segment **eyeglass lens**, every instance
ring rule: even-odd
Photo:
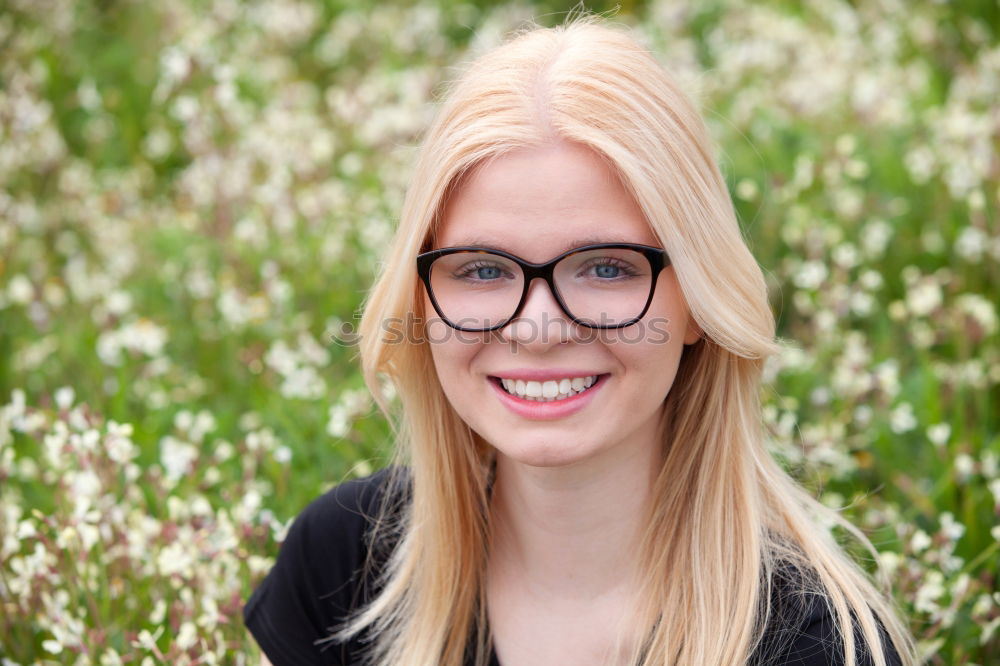
[[[598,326],[613,326],[637,318],[642,312],[648,300],[652,284],[652,270],[644,253],[624,248],[599,248],[567,255],[555,265],[553,277],[558,295],[571,316],[584,324]],[[430,287],[442,315],[452,323],[465,328],[489,328],[513,317],[524,291],[524,273],[516,263],[502,256],[481,252],[457,252],[439,257],[431,266]]]

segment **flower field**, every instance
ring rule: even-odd
[[[417,141],[454,66],[529,19],[556,24],[573,3],[391,2],[276,0],[6,0],[0,3],[0,664],[257,664],[260,655],[239,619],[242,602],[270,566],[292,517],[323,489],[384,464],[392,436],[364,387],[349,338],[400,209]],[[826,504],[840,508],[880,550],[879,563],[858,552],[892,590],[929,665],[1000,664],[1000,62],[1000,6],[991,1],[625,1],[616,19],[634,26],[701,104],[751,248],[766,271],[785,351],[767,366],[765,422],[773,452]]]

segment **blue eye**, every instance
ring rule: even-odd
[[[508,273],[506,273],[503,266],[479,260],[462,266],[453,272],[454,277],[468,283],[482,285],[487,283],[496,284],[506,276],[511,277]]]
[[[641,274],[631,264],[614,257],[607,256],[594,259],[579,269],[579,276],[593,279],[600,283],[623,282]]]
[[[484,267],[479,267],[476,271],[477,278],[486,280],[499,278],[501,275],[499,268],[492,266],[488,266]]]

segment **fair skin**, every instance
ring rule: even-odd
[[[518,318],[493,334],[456,333],[435,317],[427,324],[435,368],[449,401],[464,421],[496,449],[497,468],[490,509],[493,538],[487,573],[487,611],[495,649],[503,666],[601,665],[624,663],[623,650],[629,650],[644,636],[618,632],[628,624],[639,591],[634,575],[639,539],[661,453],[657,426],[664,399],[671,388],[684,345],[696,342],[700,331],[689,315],[672,266],[658,276],[653,300],[643,322],[666,322],[668,341],[653,326],[604,331],[601,338],[568,320],[544,282],[535,280]],[[627,242],[660,247],[641,211],[609,168],[594,152],[575,144],[558,142],[507,154],[475,170],[448,202],[434,248],[474,245],[502,249],[533,263],[548,261],[572,246],[601,242]],[[571,414],[533,418],[512,410],[499,398],[494,378],[533,372],[568,377],[601,376],[589,401]],[[425,313],[434,313],[429,301],[424,300]]]
[[[491,507],[494,538],[487,571],[487,607],[495,648],[504,666],[529,666],[558,663],[606,665],[624,659],[614,646],[639,594],[634,576],[637,546],[661,452],[657,428],[664,399],[672,385],[684,345],[697,341],[699,331],[690,316],[671,266],[659,275],[651,307],[643,321],[668,322],[669,340],[641,328],[611,330],[595,341],[592,332],[567,319],[544,281],[534,280],[520,316],[494,334],[447,335],[445,323],[433,320],[427,325],[435,367],[449,401],[466,423],[497,450],[497,469]],[[549,261],[570,247],[597,242],[624,242],[661,246],[636,204],[607,165],[592,151],[576,144],[557,142],[506,154],[474,171],[449,201],[435,239],[435,248],[475,245],[502,249],[531,262]],[[594,394],[579,410],[552,417],[526,415],[505,404],[496,380],[533,372],[567,377],[600,375]],[[643,637],[625,635],[625,650]]]

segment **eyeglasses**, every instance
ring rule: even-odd
[[[663,249],[631,243],[603,243],[579,247],[566,252],[545,263],[533,264],[504,251],[477,247],[456,247],[434,250],[417,255],[417,269],[435,310],[448,325],[460,331],[482,332],[500,329],[517,317],[525,302],[531,282],[537,278],[544,280],[564,313],[575,323],[593,329],[623,328],[639,321],[648,309],[659,273],[671,262]]]

